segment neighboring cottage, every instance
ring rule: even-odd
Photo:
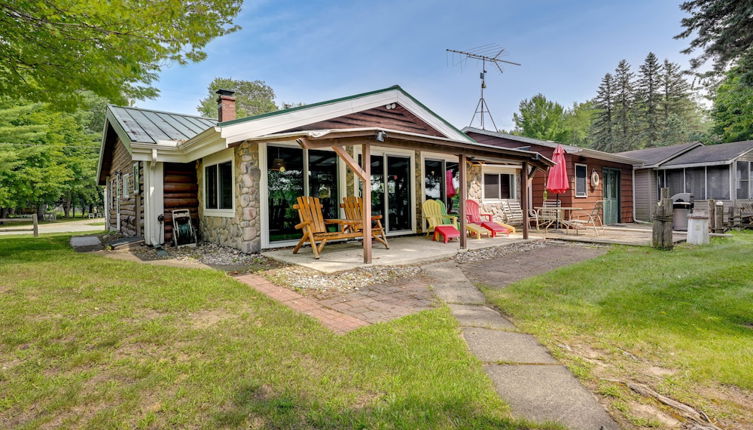
[[[398,86],[380,90],[245,118],[235,118],[235,100],[230,92],[218,92],[219,123],[205,118],[109,105],[97,176],[100,185],[106,186],[107,228],[131,236],[143,235],[147,244],[156,246],[171,242],[171,209],[190,209],[202,239],[250,252],[294,244],[301,234],[294,226],[300,222],[293,205],[297,196],[306,195],[320,197],[326,218],[342,218],[339,203],[345,195],[360,195],[360,181],[356,177],[361,151],[370,151],[372,213],[381,215],[389,236],[422,232],[421,205],[426,198],[442,199],[453,209],[457,209],[459,197],[466,188],[468,197],[482,200],[482,174],[491,168],[525,179],[530,171],[547,168],[552,162],[536,152],[480,144],[447,122]],[[513,194],[525,204],[525,192]],[[465,186],[460,182],[465,173]]]
[[[591,149],[566,145],[561,145],[565,148],[568,175],[571,179],[570,190],[558,196],[547,194],[547,200],[559,199],[562,206],[583,208],[576,216],[590,213],[598,201],[603,202],[602,220],[606,224],[628,223],[633,221],[633,166],[641,162],[628,156],[608,153]],[[537,152],[550,159],[558,143],[468,127],[463,131],[478,142],[501,147],[523,149]],[[530,184],[532,200],[530,210],[543,205],[547,173],[539,170],[534,176]],[[501,197],[495,193],[492,185],[492,195],[482,195],[483,202],[493,201],[498,198],[515,198],[515,194],[504,193]],[[498,181],[495,176],[497,172],[491,169],[484,169],[483,189],[489,181]],[[508,179],[502,177],[503,182]]]
[[[753,203],[753,188],[751,188],[751,164],[753,160],[753,140],[714,145],[704,145],[698,142],[625,152],[618,154],[643,161],[641,165],[636,166],[636,194],[635,199],[637,219],[645,221],[651,220],[658,198],[660,188],[669,187],[670,196],[680,193],[690,193],[701,207],[706,201],[711,199],[724,202],[725,207],[736,206]]]

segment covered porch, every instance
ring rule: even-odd
[[[244,141],[260,144],[262,165],[262,189],[277,190],[280,184],[293,183],[299,176],[303,178],[297,194],[321,198],[325,218],[343,218],[344,214],[336,209],[344,197],[356,195],[363,199],[363,233],[361,237],[360,262],[368,264],[380,260],[399,259],[400,251],[409,255],[414,245],[382,250],[382,245],[372,247],[372,241],[362,239],[371,236],[371,215],[383,215],[391,243],[397,239],[395,235],[407,235],[425,232],[425,225],[422,219],[422,203],[429,197],[423,184],[429,182],[428,160],[441,158],[445,161],[437,166],[456,165],[457,183],[455,213],[461,231],[466,231],[466,198],[480,199],[481,184],[478,174],[484,165],[492,165],[516,174],[510,176],[519,187],[517,199],[522,207],[528,207],[530,178],[537,169],[546,169],[552,162],[535,152],[497,147],[464,140],[374,127],[296,131],[264,135]],[[278,201],[267,195],[261,197],[262,229],[262,246],[269,256],[298,264],[315,260],[310,247],[304,247],[297,255],[285,247],[293,245],[290,240],[300,238],[300,233],[288,228],[288,236],[276,235],[274,229],[282,226]],[[346,270],[354,255],[354,246],[328,243],[321,254],[319,262],[332,258],[333,270]],[[329,157],[333,169],[326,186],[316,184],[322,177],[313,166],[314,159]],[[465,234],[458,239],[442,247],[456,252],[474,246]],[[439,251],[440,243],[420,238],[422,254],[429,255]],[[524,218],[518,232],[521,239],[528,238],[528,213],[524,210]],[[297,162],[285,161],[286,151],[293,154],[293,145],[303,151]],[[393,161],[403,169],[391,171]],[[339,257],[330,256],[339,249],[343,250]],[[469,195],[469,187],[473,187],[477,194]],[[288,218],[293,215],[289,209],[285,209]],[[448,194],[442,189],[441,196]],[[286,217],[285,225],[290,223]]]

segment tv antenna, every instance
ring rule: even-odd
[[[478,114],[481,129],[486,130],[486,125],[485,116],[487,116],[494,127],[494,131],[498,131],[484,96],[484,92],[486,88],[486,76],[487,72],[486,63],[493,63],[502,75],[503,70],[500,64],[502,63],[521,66],[520,63],[504,60],[499,57],[504,53],[505,49],[496,44],[486,44],[468,51],[464,51],[451,49],[446,49],[447,52],[462,56],[462,60],[480,60],[482,65],[482,70],[480,73],[481,84],[480,91],[480,97],[469,126],[473,126],[476,117]]]

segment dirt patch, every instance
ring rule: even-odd
[[[492,288],[500,288],[523,279],[541,274],[558,268],[603,255],[608,251],[609,247],[573,244],[565,244],[554,242],[547,242],[542,246],[534,247],[505,255],[485,260],[461,264],[461,269],[472,282],[481,282]]]
[[[630,411],[643,423],[647,424],[652,427],[658,427],[664,429],[674,429],[681,428],[682,422],[663,412],[659,409],[651,405],[635,402],[629,402]]]
[[[214,325],[221,321],[233,318],[237,318],[237,314],[228,312],[221,309],[214,309],[212,310],[204,310],[192,313],[189,318],[189,321],[192,327],[198,329],[204,329]]]

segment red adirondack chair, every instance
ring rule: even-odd
[[[511,229],[507,226],[494,222],[492,218],[492,214],[480,213],[480,206],[478,202],[468,199],[466,202],[466,218],[469,223],[478,225],[490,231],[491,237],[496,237],[496,234],[502,234],[509,235]],[[482,220],[482,217],[487,217],[486,221]]]

